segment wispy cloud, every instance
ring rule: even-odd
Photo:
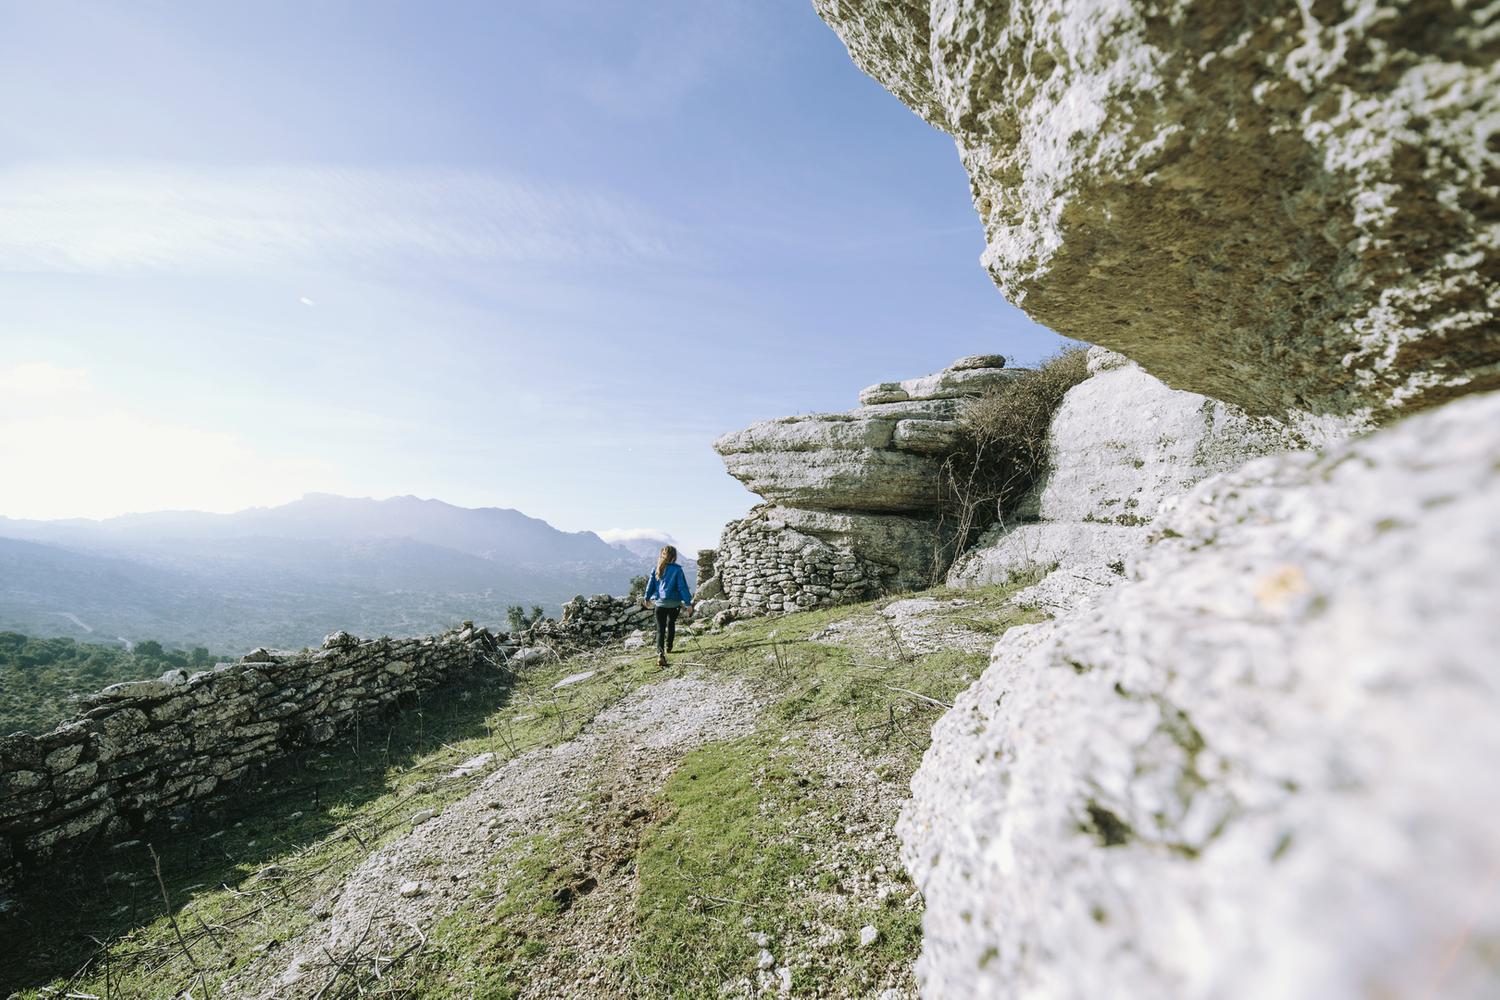
[[[127,163],[111,167],[37,164],[0,169],[0,270],[91,272],[154,270],[233,270],[257,266],[356,263],[393,258],[553,264],[602,259],[613,262],[655,260],[671,256],[667,229],[645,210],[599,192],[533,183],[480,172],[448,169],[367,169],[308,166],[210,167],[171,163]]]
[[[670,533],[659,529],[649,528],[616,528],[612,529],[596,530],[596,534],[605,541],[612,544],[647,541],[658,542],[665,544],[676,544],[676,538]]]

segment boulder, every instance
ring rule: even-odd
[[[1166,500],[1129,580],[1102,594],[1090,608],[1055,621],[1010,630],[995,648],[990,668],[938,724],[899,826],[905,860],[927,903],[919,978],[926,996],[1300,998],[1437,995],[1478,1000],[1500,989],[1491,943],[1500,939],[1493,880],[1500,867],[1500,785],[1491,766],[1500,754],[1500,520],[1500,393],[1457,402],[1327,450],[1261,457]]]
[[[881,430],[879,446],[813,449],[767,445],[763,435],[754,450],[733,451],[739,442],[721,440],[716,444],[729,472],[752,491],[773,502],[815,509],[886,512],[931,510],[938,504],[941,460],[927,453],[895,450],[891,445],[896,421],[876,421]],[[802,428],[787,428],[803,434],[819,434],[846,424],[808,420]]]
[[[967,371],[977,369],[1005,369],[1007,359],[1003,355],[993,354],[978,354],[962,357],[948,366],[950,371]]]
[[[1362,0],[1339,4],[1165,0],[813,0],[859,65],[932,124],[954,135],[988,239],[982,263],[1008,299],[1062,335],[1122,351],[1173,388],[1203,393],[1261,415],[1296,410],[1379,419],[1500,384],[1496,202],[1500,160],[1500,41],[1485,6]]]

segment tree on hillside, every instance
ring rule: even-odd
[[[89,644],[62,637],[29,637],[17,632],[0,631],[0,734],[17,731],[44,732],[76,711],[69,698],[118,682],[148,678],[160,674],[164,666],[209,665],[218,658],[203,646],[188,653],[164,648],[157,640],[143,640],[131,653],[116,645]]]
[[[533,605],[529,614],[519,605],[513,605],[507,608],[507,618],[510,630],[514,632],[523,631],[545,618],[545,609],[539,605]]]
[[[645,575],[639,575],[631,579],[630,584],[630,588],[627,597],[630,601],[638,600],[643,597],[649,581]]]

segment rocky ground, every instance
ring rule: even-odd
[[[685,638],[669,669],[656,669],[653,655],[618,645],[447,692],[379,738],[323,753],[271,781],[232,823],[183,831],[157,845],[162,879],[142,844],[118,853],[113,872],[52,907],[30,905],[30,923],[12,940],[28,951],[14,995],[184,998],[797,996],[912,997],[922,904],[899,862],[893,829],[934,719],[981,670],[995,636],[1023,618],[1002,590],[924,595],[744,623],[718,634]],[[297,809],[312,782],[315,805]]]

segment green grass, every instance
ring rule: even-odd
[[[817,989],[845,996],[861,996],[880,970],[910,966],[920,944],[920,913],[900,908],[855,908],[829,913],[810,898],[807,888],[835,889],[837,877],[819,868],[823,852],[803,850],[812,829],[829,838],[839,833],[815,822],[807,786],[818,779],[815,756],[802,746],[781,744],[773,729],[748,739],[705,747],[687,756],[663,792],[670,813],[643,843],[638,862],[637,933],[630,960],[644,996],[682,998],[713,996],[720,982],[736,980],[754,967],[760,946],[751,933],[766,933],[778,962],[792,966],[794,992]],[[814,954],[792,946],[807,939],[806,923],[817,918],[837,926],[845,936],[840,946]],[[881,931],[875,947],[856,950],[859,928],[868,923]]]
[[[347,745],[287,761],[230,807],[177,834],[157,836],[169,907],[142,847],[115,853],[24,901],[25,923],[0,929],[0,994],[15,988],[25,1000],[51,995],[38,988],[124,997],[174,996],[187,987],[200,998],[321,917],[315,906],[376,847],[404,833],[411,812],[456,801],[478,780],[437,780],[460,761],[487,751],[502,759],[571,738],[601,710],[647,682],[694,673],[739,677],[771,701],[755,733],[741,740],[706,745],[688,754],[663,788],[633,857],[637,887],[630,944],[615,958],[617,971],[649,996],[702,997],[754,967],[755,946],[743,924],[746,917],[779,942],[796,938],[810,919],[838,924],[849,938],[842,946],[793,962],[794,988],[862,996],[886,970],[909,967],[919,946],[919,911],[891,906],[830,912],[796,902],[838,883],[803,846],[807,837],[837,839],[843,830],[827,818],[849,804],[822,781],[813,733],[838,732],[884,781],[904,786],[921,758],[933,720],[983,669],[987,656],[950,651],[924,656],[822,643],[810,638],[833,622],[882,608],[880,601],[743,623],[726,632],[682,639],[670,669],[657,670],[652,653],[597,658],[595,678],[554,693],[556,679],[584,668],[577,660],[535,669],[510,682],[490,674],[436,693],[388,727],[360,732]],[[365,995],[437,998],[507,997],[537,963],[567,961],[558,933],[571,915],[558,894],[582,874],[574,865],[581,828],[513,842],[495,861],[494,879],[452,915],[428,929],[428,946]],[[930,594],[975,602],[950,612],[961,623],[993,633],[1030,618],[1007,607],[1010,588]],[[865,922],[881,930],[876,946],[856,950],[851,942]]]
[[[788,929],[780,925],[790,881],[806,871],[810,858],[782,833],[805,807],[795,770],[771,757],[773,746],[763,737],[706,746],[688,755],[668,783],[663,796],[670,805],[669,816],[644,840],[636,867],[640,888],[635,910],[639,932],[631,961],[651,995],[666,997],[701,996],[705,983],[715,984],[753,966],[757,949],[742,921],[749,916],[757,930],[783,936]]]
[[[651,675],[645,664],[631,664],[585,690],[551,691],[551,684],[577,666],[563,662],[534,670],[512,681],[498,674],[479,674],[429,695],[390,725],[357,731],[342,745],[293,757],[275,765],[259,785],[241,788],[234,799],[182,829],[153,832],[170,906],[165,906],[145,844],[77,864],[24,895],[16,912],[0,918],[0,996],[10,989],[29,999],[40,986],[105,995],[105,970],[97,942],[109,942],[109,993],[126,997],[169,996],[196,982],[206,982],[210,992],[258,949],[275,948],[309,920],[307,902],[335,884],[375,848],[407,830],[406,818],[422,808],[439,807],[466,794],[474,780],[435,781],[465,759],[490,751],[501,760],[573,737],[598,711]],[[184,954],[168,915],[174,914],[194,957]],[[256,874],[273,865],[284,873],[270,880]]]
[[[570,855],[560,838],[533,835],[510,844],[494,866],[499,870],[507,863],[512,866],[508,878],[496,893],[484,895],[436,923],[429,931],[427,946],[410,963],[386,976],[384,995],[421,997],[425,1000],[468,1000],[479,996],[488,1000],[509,1000],[519,994],[518,983],[523,982],[526,968],[547,954],[546,928],[565,911],[561,899],[578,874],[565,860]]]

